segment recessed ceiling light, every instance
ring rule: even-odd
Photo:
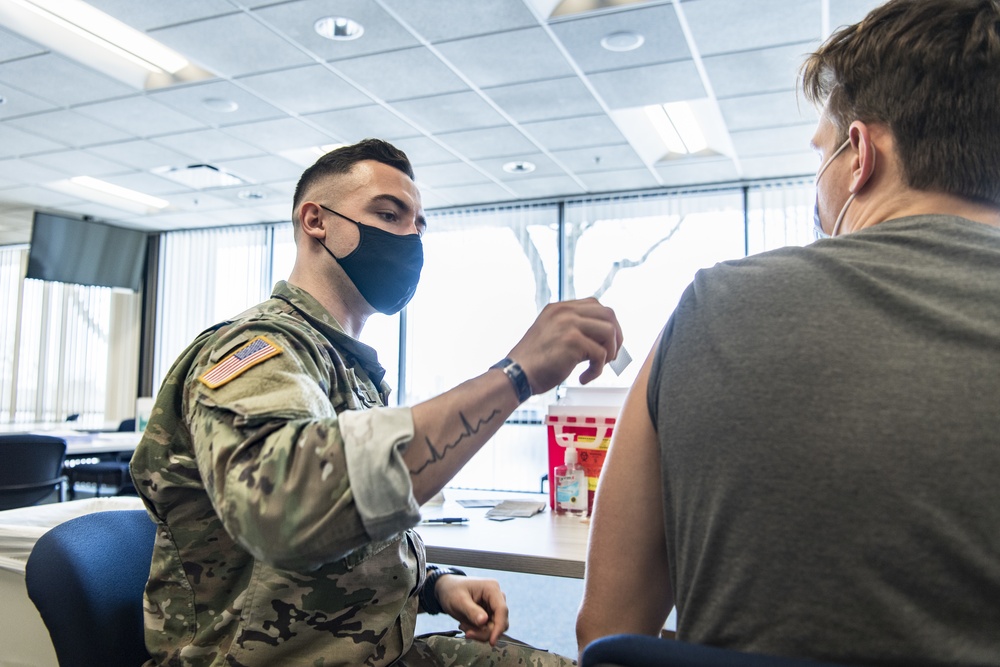
[[[529,173],[534,171],[536,167],[533,163],[526,161],[514,161],[504,164],[502,168],[506,172],[515,174],[522,173]]]
[[[625,52],[637,49],[643,45],[644,41],[644,35],[630,31],[618,31],[604,36],[601,40],[601,46],[607,50],[614,52]]]
[[[210,110],[222,113],[228,113],[236,111],[239,107],[238,103],[232,100],[222,98],[210,97],[202,100],[203,105]]]
[[[363,35],[364,31],[363,26],[350,18],[342,17],[325,17],[317,20],[314,24],[315,31],[321,36],[327,39],[339,41],[347,41],[359,38]]]
[[[238,193],[238,197],[245,200],[254,201],[261,200],[266,198],[266,194],[260,191],[252,190],[243,190]]]
[[[2,105],[6,103],[6,98],[2,96],[0,96],[0,105]]]

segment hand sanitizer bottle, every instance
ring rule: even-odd
[[[578,463],[578,455],[575,447],[567,446],[564,457],[564,465],[556,467],[554,471],[556,482],[556,514],[571,514],[581,516],[586,513],[588,504],[588,494],[587,481],[584,470]]]

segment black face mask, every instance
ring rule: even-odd
[[[419,234],[397,235],[373,226],[363,224],[324,206],[320,205],[324,209],[357,225],[360,236],[358,246],[344,258],[337,258],[321,240],[317,240],[344,271],[368,303],[379,312],[389,315],[399,312],[410,300],[414,294],[419,280],[423,262],[422,243]]]

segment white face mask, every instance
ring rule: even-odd
[[[842,208],[835,223],[832,234],[827,234],[823,228],[820,216],[818,204],[818,193],[814,209],[814,232],[818,239],[829,238],[837,235],[848,207],[855,198],[856,193],[851,193],[847,201]],[[815,177],[814,184],[817,185],[820,178],[829,165],[850,145],[850,139],[848,139],[822,164]]]

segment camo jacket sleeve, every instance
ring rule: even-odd
[[[378,390],[357,362],[301,320],[272,313],[265,317],[224,326],[208,341],[189,372],[185,387],[184,410],[191,432],[197,466],[212,504],[230,535],[259,560],[278,567],[307,571],[339,559],[371,541],[383,540],[418,523],[419,512],[402,455],[414,432],[409,408],[382,408]],[[236,363],[237,375],[220,364],[233,363],[237,353],[259,340],[267,358],[243,368]]]

